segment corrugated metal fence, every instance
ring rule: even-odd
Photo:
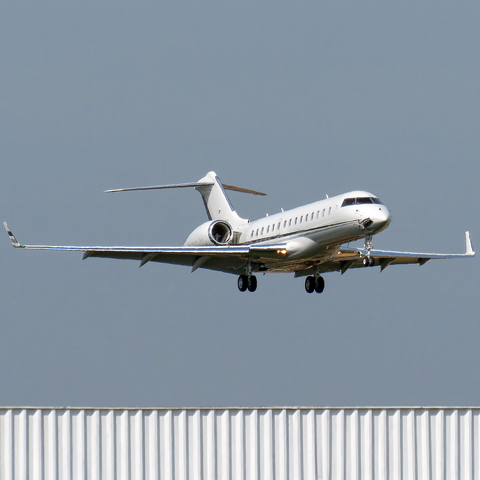
[[[480,479],[480,408],[314,408],[142,409],[24,408],[0,408],[0,479],[70,480],[125,479],[191,480],[198,479],[244,480],[257,479],[274,480],[381,479]]]

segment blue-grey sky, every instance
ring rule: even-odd
[[[477,2],[294,1],[46,2],[8,2],[0,6],[0,215],[23,243],[91,245],[178,245],[206,218],[200,196],[194,191],[154,191],[108,195],[101,193],[108,188],[195,181],[214,169],[224,182],[269,192],[266,198],[230,193],[239,214],[251,219],[354,189],[373,191],[387,204],[393,215],[391,227],[373,240],[376,248],[453,253],[464,251],[464,231],[470,229],[474,243],[480,245],[479,215],[480,87],[480,7]],[[325,275],[326,289],[323,295],[306,295],[302,280],[289,275],[260,275],[256,294],[239,294],[235,276],[153,263],[139,269],[136,262],[81,258],[81,253],[14,251],[5,233],[0,244],[0,405],[98,406],[449,405],[478,405],[480,373],[479,259],[430,262],[426,265],[359,270]]]

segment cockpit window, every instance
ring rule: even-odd
[[[357,197],[356,199],[356,203],[357,205],[364,204],[371,204],[372,202],[371,198],[367,197]]]
[[[355,204],[355,198],[348,198],[344,199],[343,204],[342,202],[342,207],[353,205]]]
[[[382,204],[382,203],[379,198],[373,197],[359,197],[355,198],[345,198],[342,204],[342,207],[354,205],[367,204]]]

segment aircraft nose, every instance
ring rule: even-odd
[[[375,229],[379,232],[383,230],[389,226],[391,219],[391,215],[389,211],[385,206],[380,206],[382,207],[379,207],[374,219]]]

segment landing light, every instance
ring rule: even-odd
[[[287,250],[285,249],[279,249],[281,250],[277,250],[277,254],[281,254],[285,255],[287,254]]]

